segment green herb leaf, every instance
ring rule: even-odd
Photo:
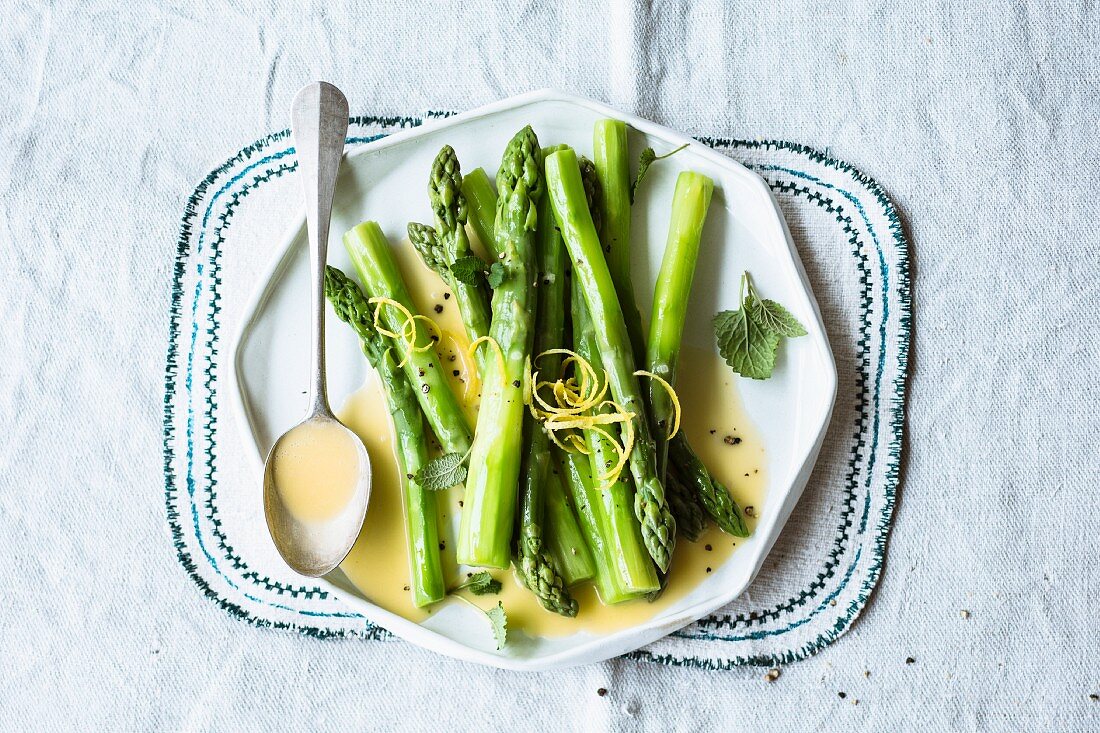
[[[648,147],[640,154],[638,171],[635,179],[631,186],[630,193],[630,203],[634,203],[638,187],[648,171],[651,164],[657,159],[655,152],[652,148]]]
[[[775,301],[761,298],[747,272],[741,278],[741,309],[736,311],[725,311],[716,315],[713,321],[719,352],[734,371],[743,376],[756,379],[766,379],[772,375],[780,339],[806,335],[807,331],[797,319],[784,307]]]
[[[466,456],[456,453],[449,453],[434,459],[425,464],[412,478],[424,489],[433,491],[444,490],[464,482],[467,475],[467,469],[465,465]]]
[[[507,637],[507,618],[502,603],[498,601],[497,606],[485,612],[490,622],[492,635],[497,644],[497,650],[502,649],[506,643]]]
[[[657,156],[652,148],[648,147],[643,150],[640,156],[638,171],[630,190],[630,203],[634,203],[638,187],[647,173],[651,165],[655,162],[669,157],[689,146],[686,142],[685,144],[664,155]]]
[[[450,271],[455,280],[464,284],[474,287],[480,286],[484,282],[483,278],[487,268],[484,262],[477,256],[470,255],[459,258],[450,266]]]
[[[506,273],[503,263],[499,262],[494,262],[489,269],[487,279],[490,288],[495,289],[499,287],[503,283]]]
[[[748,316],[764,329],[771,331],[783,337],[791,338],[807,335],[807,332],[800,322],[783,306],[774,300],[767,299],[761,300],[757,298],[748,305]]]
[[[765,379],[771,376],[774,368],[777,348],[779,343],[779,334],[764,328],[747,314],[747,304],[743,304],[742,309],[735,311],[723,311],[716,315],[713,321],[716,339],[720,354],[734,371],[745,377],[756,379]]]
[[[483,571],[474,575],[468,585],[468,589],[475,595],[494,595],[500,593],[502,589],[502,583],[494,578],[487,572]]]
[[[452,593],[467,588],[473,595],[493,595],[499,593],[502,589],[502,583],[492,577],[490,573],[486,571],[476,572],[463,583],[454,588]]]

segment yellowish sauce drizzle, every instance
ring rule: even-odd
[[[359,450],[354,437],[348,434],[341,426],[330,421],[310,421],[297,426],[279,441],[273,460],[273,480],[283,505],[291,515],[301,522],[320,522],[336,516],[345,509],[357,485],[359,474]]]
[[[341,421],[361,436],[371,457],[373,472],[372,498],[361,536],[341,567],[353,584],[373,603],[413,621],[423,621],[433,610],[415,608],[408,590],[409,572],[403,525],[400,486],[393,451],[392,428],[381,388],[372,373],[363,387],[351,396],[338,413]],[[759,436],[742,407],[730,368],[713,352],[687,347],[683,348],[676,387],[683,410],[682,429],[715,478],[727,486],[741,507],[753,506],[752,516],[745,517],[751,532],[763,506],[766,483],[764,450]],[[534,636],[565,636],[580,632],[604,633],[630,627],[652,618],[688,594],[724,563],[730,561],[742,540],[728,536],[711,523],[697,542],[678,541],[666,590],[654,603],[638,600],[612,606],[603,606],[590,582],[570,589],[581,609],[572,620],[544,610],[511,571],[493,571],[504,586],[499,596],[465,596],[484,609],[502,601],[507,612],[510,630]],[[456,303],[440,278],[423,265],[406,242],[396,248],[398,263],[418,310],[435,320],[444,336],[438,350],[452,387],[461,398],[473,425],[479,395],[473,360],[466,353],[467,340]],[[465,576],[454,563],[454,520],[460,510],[461,486],[440,494],[439,508],[444,572],[450,587],[458,584]]]

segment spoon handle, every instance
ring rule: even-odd
[[[310,246],[310,259],[312,282],[312,332],[311,369],[312,379],[309,396],[310,414],[332,414],[328,403],[325,377],[324,296],[324,273],[326,265],[330,220],[336,181],[344,148],[349,116],[348,101],[340,90],[328,82],[314,82],[302,88],[297,94],[292,105],[292,130],[298,162],[298,177],[302,182],[305,196],[307,228]]]

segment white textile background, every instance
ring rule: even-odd
[[[1100,234],[1096,193],[1100,188],[1100,10],[1094,2],[887,3],[615,3],[610,9],[551,2],[408,3],[341,8],[335,3],[14,3],[0,0],[0,503],[0,543],[6,578],[0,598],[0,729],[220,730],[313,729],[780,730],[1094,730],[1100,727],[1100,632],[1098,399]],[[346,90],[355,112],[395,115],[472,106],[548,85],[587,95],[695,135],[786,139],[827,150],[878,179],[898,206],[912,242],[913,337],[902,484],[885,574],[853,631],[814,657],[785,667],[772,684],[755,667],[708,673],[620,660],[570,671],[518,676],[457,663],[399,643],[324,641],[247,626],[202,597],[177,564],[165,521],[160,443],[170,269],[184,199],[204,174],[250,140],[284,126],[293,91],[312,78],[327,78]]]

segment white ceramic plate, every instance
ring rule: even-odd
[[[695,169],[715,179],[716,188],[706,225],[684,339],[689,345],[714,350],[711,320],[715,311],[737,308],[739,278],[745,269],[806,326],[810,336],[785,342],[774,377],[765,381],[737,379],[745,409],[755,422],[766,447],[768,485],[763,511],[753,536],[696,589],[650,621],[606,636],[581,632],[567,638],[535,639],[512,633],[506,648],[497,652],[478,613],[462,604],[448,604],[420,625],[398,617],[343,586],[335,591],[355,610],[404,639],[443,654],[508,669],[535,670],[595,662],[637,649],[726,605],[744,591],[758,571],[805,486],[827,428],[836,392],[836,370],[818,309],[785,222],[766,183],[740,164],[678,133],[589,100],[541,90],[398,133],[350,150],[342,167],[333,214],[329,261],[346,270],[352,269],[340,241],[342,233],[368,217],[377,221],[393,242],[403,238],[407,222],[432,220],[424,185],[431,163],[443,143],[454,146],[466,171],[479,166],[495,172],[505,143],[522,125],[531,124],[544,144],[563,143],[591,156],[593,122],[606,116],[622,119],[632,127],[631,148],[636,154],[649,145],[662,154],[688,142],[690,147],[650,171],[633,217],[634,281],[653,284],[660,266],[675,179],[680,169]],[[304,415],[308,364],[308,271],[302,202],[287,201],[287,210],[298,212],[236,331],[234,390],[239,422],[254,445],[258,482],[262,460],[274,439]],[[364,383],[368,369],[351,330],[341,326],[330,310],[327,337],[328,384],[332,405],[337,406]],[[652,287],[638,287],[639,307],[648,314]]]

